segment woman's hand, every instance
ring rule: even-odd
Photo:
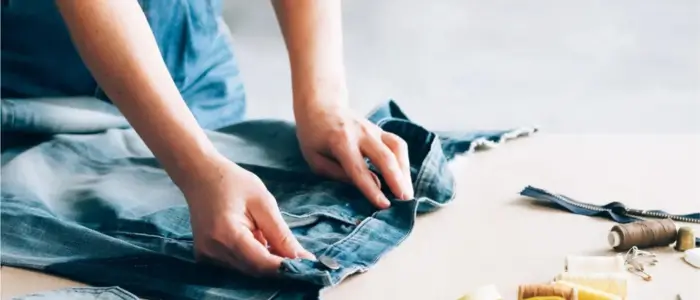
[[[284,258],[301,258],[314,259],[313,255],[304,249],[298,242],[282,218],[275,199],[268,191],[262,181],[255,175],[221,156],[217,156],[202,165],[201,172],[193,172],[194,176],[182,188],[190,208],[196,258],[200,260],[234,268],[244,273],[256,276],[274,275]]]
[[[302,109],[296,109],[297,133],[303,155],[314,171],[320,174],[339,180],[349,181],[355,184],[372,203],[379,208],[387,208],[390,204],[378,185],[378,181],[370,171],[365,161],[365,156],[377,167],[395,196],[401,199],[407,200],[413,198],[413,191],[408,154],[406,144],[400,137],[385,131],[363,118],[356,116],[346,107],[339,105],[323,105],[318,102],[307,102],[315,104],[306,106]]]

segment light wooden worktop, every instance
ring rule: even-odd
[[[700,212],[700,135],[559,135],[539,134],[532,137],[511,142],[496,149],[457,159],[452,166],[458,180],[458,196],[451,206],[421,218],[414,232],[403,244],[381,260],[372,270],[349,279],[338,286],[325,291],[323,299],[411,299],[454,300],[467,291],[488,284],[496,284],[504,300],[515,299],[518,284],[546,282],[564,270],[565,255],[611,255],[606,239],[607,232],[616,223],[535,206],[518,194],[527,184],[543,188],[586,202],[599,203],[619,201],[636,208],[659,209],[674,213]],[[659,255],[660,263],[649,270],[654,279],[650,283],[630,275],[630,300],[671,300],[681,293],[685,300],[700,300],[700,271],[681,261],[682,254],[668,249],[651,249]],[[12,268],[2,267],[2,299],[31,292],[77,285],[73,282]],[[700,235],[700,226],[693,227]]]

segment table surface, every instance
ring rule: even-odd
[[[458,158],[452,165],[458,181],[456,199],[450,206],[420,218],[414,232],[404,243],[387,255],[371,271],[351,277],[338,286],[325,290],[322,299],[417,299],[454,300],[466,292],[484,285],[494,284],[505,300],[516,299],[517,285],[547,282],[564,270],[564,260],[567,255],[614,255],[607,244],[606,234],[614,224],[608,220],[585,217],[534,205],[518,194],[527,184],[543,188],[586,202],[599,203],[619,201],[636,208],[665,210],[670,212],[683,213],[700,211],[700,135],[561,135],[539,134],[530,138],[513,141],[492,150]],[[683,300],[700,299],[700,269],[693,268],[681,259],[683,254],[668,248],[651,249],[659,255],[660,263],[649,270],[654,280],[646,282],[630,274],[629,300],[651,300],[676,299],[676,294],[682,294]],[[26,293],[74,285],[78,283],[18,269],[2,267],[2,300]],[[700,226],[692,226],[699,234]]]

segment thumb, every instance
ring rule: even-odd
[[[251,212],[254,221],[268,242],[273,252],[278,255],[289,258],[297,258],[297,257],[315,260],[315,256],[303,248],[284,221],[274,198],[270,194],[269,197],[263,201],[260,206],[255,207]]]

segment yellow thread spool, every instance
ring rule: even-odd
[[[498,291],[494,285],[487,285],[474,290],[462,296],[457,300],[502,300],[502,298]]]
[[[554,281],[564,281],[589,287],[598,290],[619,296],[623,299],[627,299],[628,285],[627,274],[619,272],[611,273],[574,273],[567,272],[559,274]]]
[[[589,287],[574,283],[565,281],[556,281],[555,284],[572,288],[576,291],[578,300],[622,300],[622,298],[616,295],[594,289]]]
[[[565,298],[557,296],[536,296],[538,297],[533,297],[525,299],[523,300],[566,300]]]

